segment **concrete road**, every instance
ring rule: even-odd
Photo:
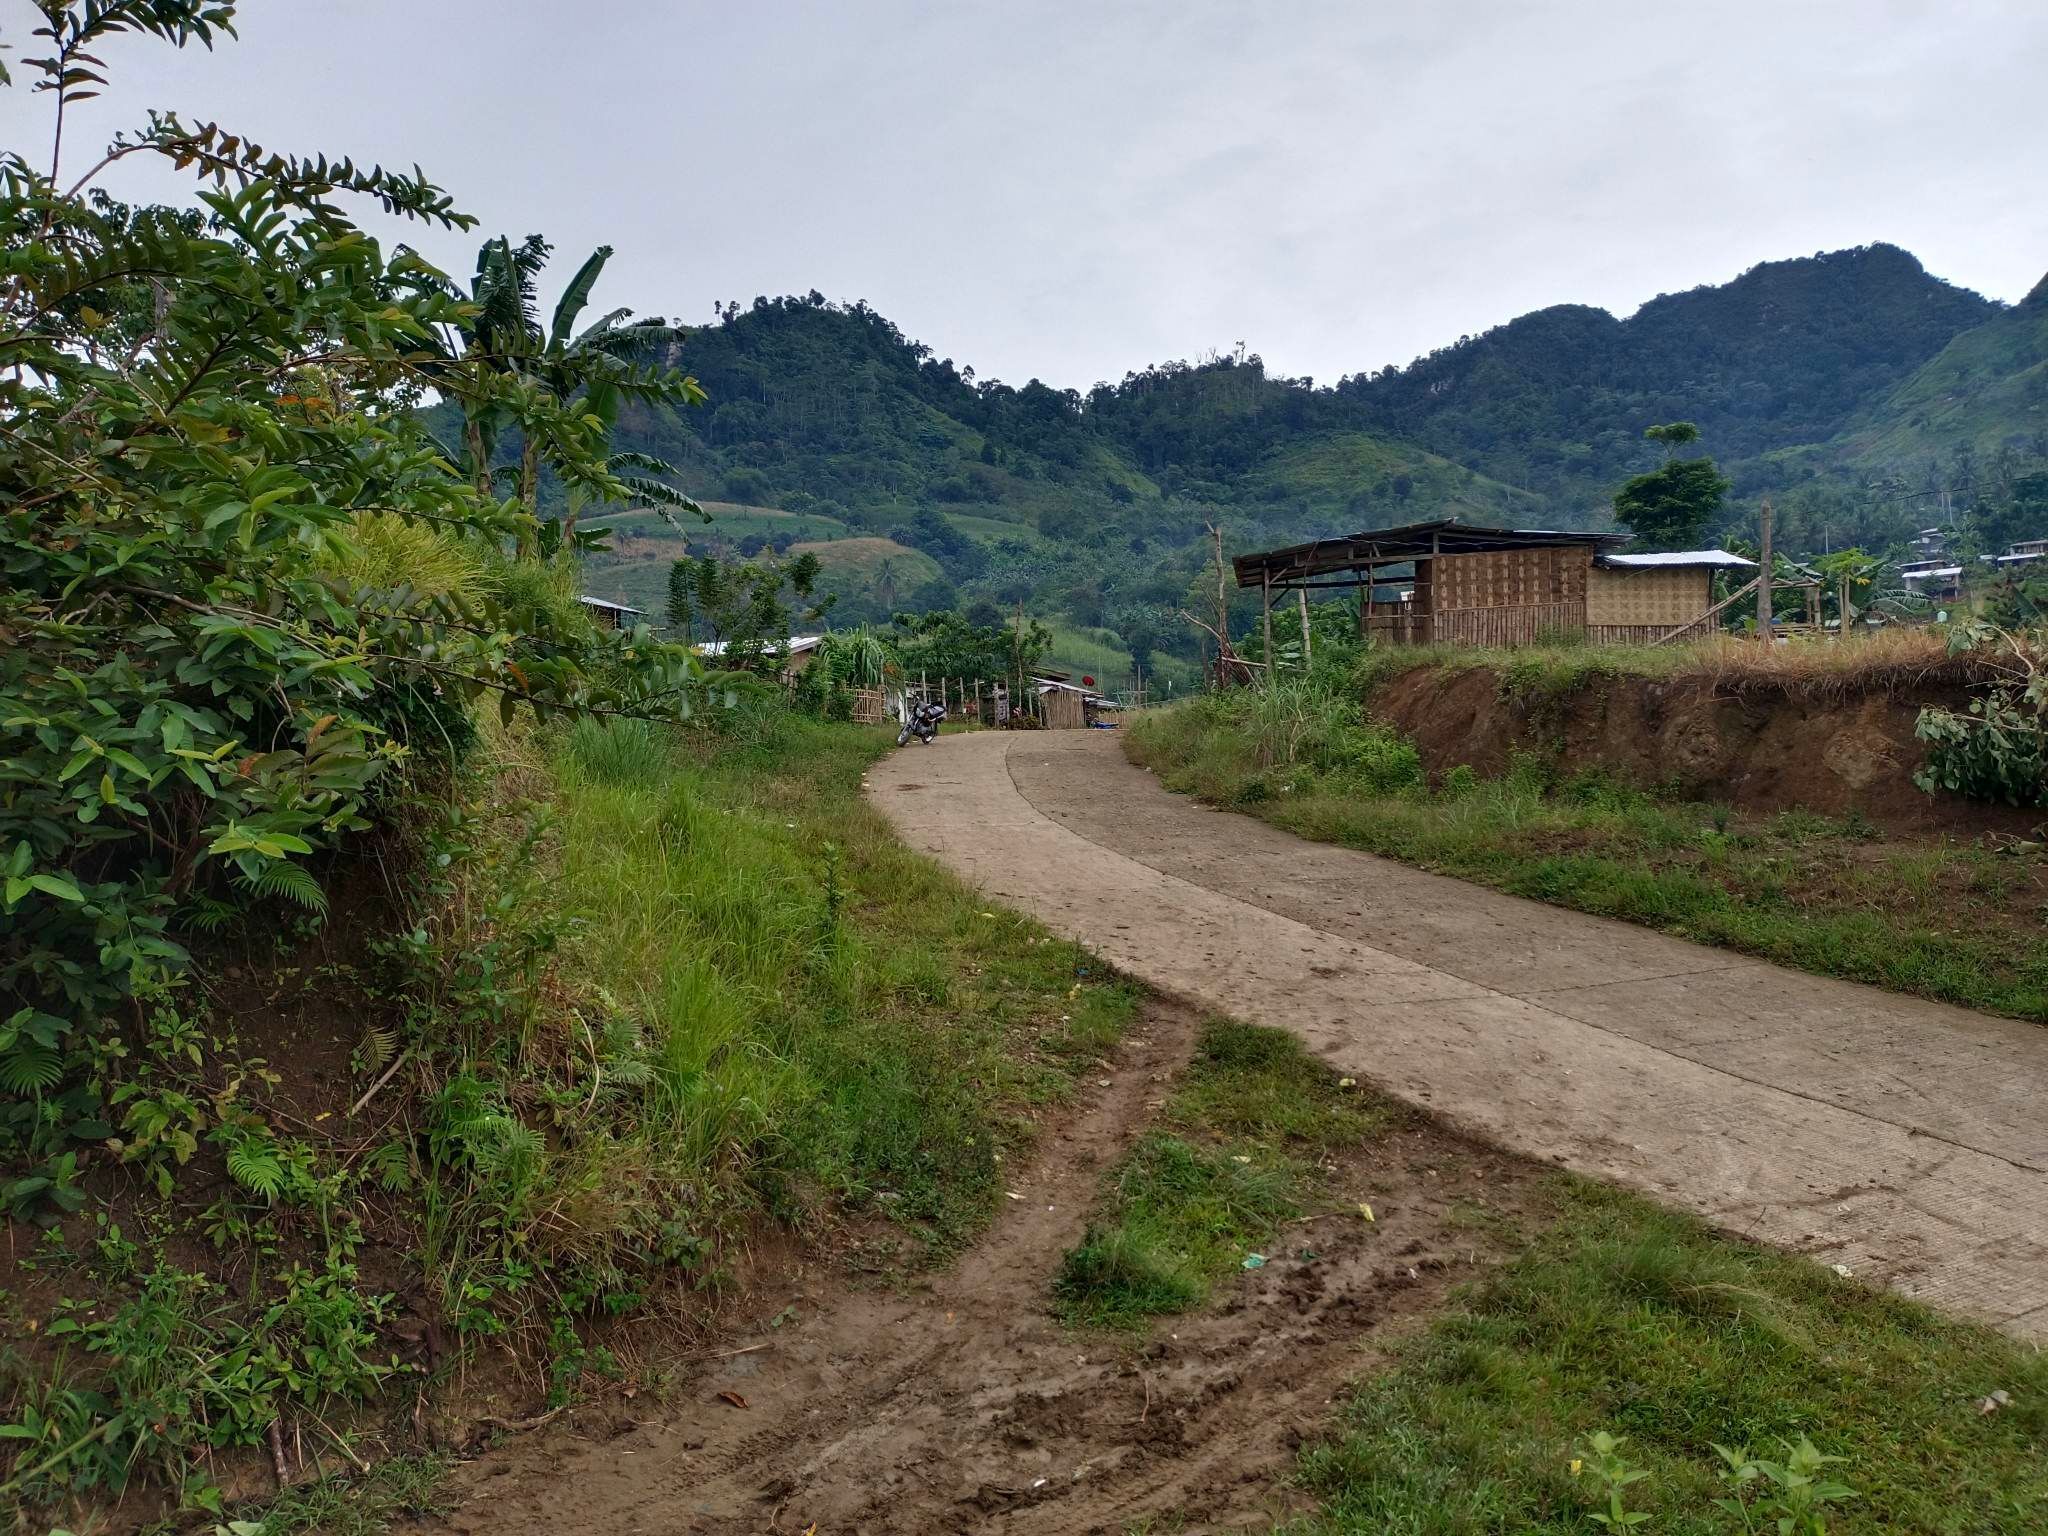
[[[2048,1029],[1793,972],[1628,925],[1544,906],[1294,836],[1168,793],[1123,758],[1115,732],[969,733],[897,751],[872,771],[870,795],[911,844],[1161,990],[1215,1011],[1293,1030],[1332,1064],[1513,1150],[1634,1187],[1732,1230],[1845,1266],[1855,1275],[2037,1340],[2048,1330]]]

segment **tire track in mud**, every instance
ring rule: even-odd
[[[1012,1168],[1009,1199],[989,1235],[951,1270],[904,1292],[852,1291],[823,1302],[797,1324],[734,1343],[767,1347],[706,1364],[681,1384],[657,1421],[634,1423],[602,1401],[460,1468],[453,1514],[418,1527],[482,1536],[561,1536],[561,1532],[650,1533],[870,1532],[927,1536],[971,1530],[1053,1536],[1119,1531],[1148,1515],[1175,1513],[1190,1531],[1263,1525],[1300,1506],[1285,1484],[1296,1448],[1327,1421],[1331,1400],[1405,1322],[1438,1307],[1449,1287],[1493,1261],[1495,1248],[1453,1209],[1475,1200],[1510,1215],[1541,1199],[1528,1167],[1413,1117],[1329,1166],[1332,1209],[1297,1222],[1266,1266],[1223,1285],[1206,1311],[1160,1321],[1143,1339],[1066,1330],[1049,1315],[1050,1287],[1064,1251],[1082,1236],[1106,1170],[1145,1127],[1191,1053],[1197,1025],[1187,1008],[1152,1004],[1111,1058],[1098,1096],[1043,1132],[1031,1162]],[[764,1287],[759,1315],[773,1315],[787,1291]],[[1359,1220],[1355,1200],[1371,1199],[1377,1221]]]

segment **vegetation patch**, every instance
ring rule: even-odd
[[[1301,1479],[1324,1503],[1320,1515],[1287,1528],[1296,1536],[1364,1530],[1443,1533],[1586,1532],[1622,1511],[1628,1523],[1687,1536],[1758,1531],[2030,1532],[2048,1515],[2048,1369],[2040,1355],[1987,1330],[1950,1321],[1802,1259],[1730,1242],[1632,1196],[1572,1181],[1558,1223],[1404,1351],[1397,1369],[1366,1381],[1341,1412],[1336,1432],[1302,1456]],[[1803,1506],[1786,1473],[1845,1490]]]
[[[1103,1214],[1065,1257],[1053,1289],[1060,1316],[1076,1324],[1138,1330],[1156,1316],[1191,1310],[1204,1302],[1217,1282],[1249,1261],[1263,1262],[1257,1251],[1321,1189],[1321,1159],[1335,1150],[1360,1144],[1394,1123],[1399,1111],[1328,1072],[1287,1032],[1217,1019],[1204,1024],[1193,1061],[1160,1116],[1160,1128],[1147,1133],[1108,1177]]]
[[[1081,953],[1012,914],[984,908],[962,884],[902,846],[859,796],[861,771],[888,744],[886,733],[805,721],[773,706],[741,712],[712,736],[671,735],[628,724],[580,724],[545,762],[555,784],[556,865],[549,898],[578,925],[563,962],[571,990],[610,997],[646,1088],[635,1132],[648,1156],[674,1162],[682,1186],[808,1221],[830,1209],[869,1208],[891,1217],[932,1253],[950,1250],[987,1220],[1001,1160],[1026,1132],[1034,1107],[1058,1099],[1119,1033],[1136,996]]]

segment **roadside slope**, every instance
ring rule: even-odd
[[[874,769],[872,795],[908,841],[1163,990],[1251,1021],[1289,1027],[1331,1061],[1513,1149],[1633,1186],[1739,1232],[1816,1255],[1905,1293],[2035,1338],[2048,1330],[2048,1135],[2034,1110],[2048,1086],[2048,1036],[2035,1027],[1782,970],[1624,925],[1540,906],[1290,835],[1171,796],[1122,758],[1109,732],[947,737],[933,750],[898,753]]]

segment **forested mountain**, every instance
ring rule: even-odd
[[[1909,473],[1945,458],[1960,465],[1957,482],[1971,482],[1973,468],[1992,465],[2003,453],[2019,452],[2033,459],[2048,459],[2048,277],[2020,304],[1957,336],[1914,373],[1860,408],[1835,445],[1841,458],[1851,466],[1874,473]]]
[[[1898,247],[1876,245],[1758,266],[1727,284],[1658,297],[1624,320],[1588,306],[1555,305],[1398,367],[1348,377],[1331,387],[1269,374],[1256,354],[1161,364],[1085,392],[986,380],[914,341],[865,304],[833,305],[817,293],[729,306],[666,357],[703,383],[710,403],[688,412],[627,412],[620,440],[676,463],[685,489],[726,505],[693,546],[804,546],[821,554],[843,618],[878,617],[895,608],[1026,602],[1048,619],[1109,630],[1094,643],[1133,650],[1192,648],[1176,611],[1201,584],[1203,525],[1220,520],[1234,548],[1440,515],[1569,526],[1605,525],[1614,487],[1657,459],[1644,427],[1689,418],[1737,486],[1728,523],[1742,525],[1762,490],[1779,494],[1787,528],[1818,543],[1886,542],[1925,510],[1901,485],[1969,488],[1974,466],[1998,460],[2005,481],[2048,451],[2048,284],[2011,309],[1938,279]],[[661,572],[681,544],[658,520],[622,518],[619,555],[592,563],[591,588],[657,607]]]
[[[1900,383],[1962,332],[1996,317],[1998,305],[1929,275],[1912,254],[1881,244],[1757,266],[1730,283],[1655,298],[1626,320],[1577,305],[1542,310],[1418,360],[1407,368],[1344,381],[1338,392],[1357,402],[1370,424],[1550,497],[1594,502],[1642,460],[1641,430],[1649,423],[1681,418],[1696,421],[1716,458],[1738,466],[1781,449],[1828,441],[1864,404]]]

